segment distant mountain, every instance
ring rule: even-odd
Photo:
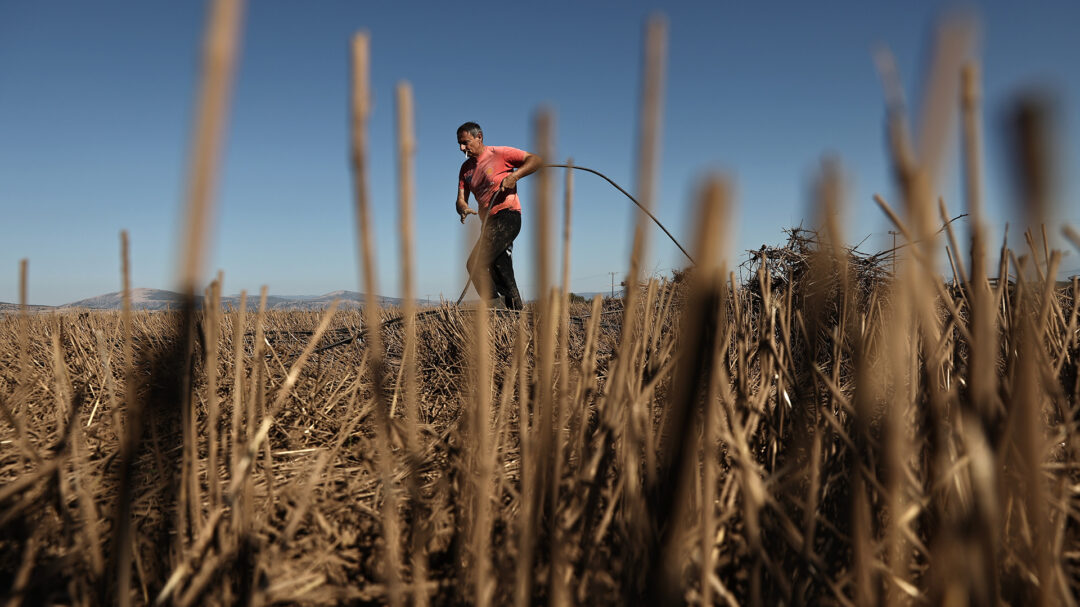
[[[307,295],[267,295],[267,309],[276,310],[319,310],[327,308],[334,299],[340,299],[338,309],[353,309],[362,307],[365,300],[365,294],[352,291],[338,290],[326,294],[313,296]],[[180,308],[183,296],[178,293],[166,290],[143,288],[131,289],[132,309],[156,311]],[[115,292],[61,305],[59,309],[81,308],[85,309],[114,310],[122,310],[122,292]],[[401,299],[377,296],[376,300],[380,306],[401,306]],[[239,295],[221,297],[223,306],[235,308],[241,303]],[[259,294],[248,294],[247,305],[250,310],[258,309]],[[18,309],[17,304],[0,304],[0,311],[6,310],[5,306],[12,306],[13,311]],[[196,296],[196,305],[201,307],[203,303],[203,296]],[[430,302],[420,301],[420,306]],[[50,308],[46,306],[35,306],[39,308]]]
[[[599,295],[604,298],[608,298],[612,296],[612,291],[600,291],[598,292],[572,292],[572,293],[585,299],[591,301],[595,295]],[[616,297],[622,297],[624,292],[620,289],[613,292]]]
[[[338,309],[353,309],[362,307],[365,301],[365,294],[353,291],[339,290],[321,295],[313,296],[267,296],[267,308],[274,310],[319,310],[327,308],[334,299],[340,299]],[[377,296],[376,300],[380,306],[397,306],[401,304],[401,299]],[[222,297],[223,305],[238,307],[240,300],[239,296]],[[259,298],[258,294],[248,294],[248,309],[257,309]]]
[[[0,302],[0,314],[7,313],[17,313],[20,309],[20,305],[12,303]],[[39,312],[56,309],[54,306],[33,305],[28,305],[27,307],[29,312]]]
[[[180,308],[183,300],[183,295],[171,291],[145,288],[136,288],[131,290],[131,299],[132,309],[154,311]],[[61,305],[60,308],[77,308],[111,310],[122,310],[122,292],[115,292]],[[196,297],[197,305],[201,305],[201,297]]]

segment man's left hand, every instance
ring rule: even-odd
[[[506,176],[502,181],[500,185],[500,191],[506,191],[511,190],[515,188],[517,182],[517,178],[512,174]]]

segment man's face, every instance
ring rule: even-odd
[[[459,149],[469,157],[477,157],[484,148],[482,134],[476,137],[467,132],[461,132],[458,137]]]

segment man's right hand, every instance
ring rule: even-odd
[[[469,214],[475,215],[478,212],[470,208],[466,205],[460,204],[457,207],[457,211],[460,217],[461,224],[464,224]]]

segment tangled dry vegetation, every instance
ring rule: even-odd
[[[128,355],[121,313],[7,315],[1,323],[0,387],[8,422],[3,429],[0,556],[4,587],[27,604],[112,602],[119,537],[127,537],[133,552],[133,599],[146,604],[159,597],[178,604],[312,604],[401,600],[437,604],[549,600],[605,605],[663,596],[690,603],[869,604],[888,599],[942,602],[960,596],[979,604],[1030,602],[1043,595],[1067,602],[1078,591],[1077,312],[1075,284],[1063,290],[1038,282],[983,287],[996,329],[984,360],[973,357],[972,286],[942,290],[935,348],[915,347],[896,360],[894,285],[886,270],[865,276],[850,253],[836,257],[806,232],[794,232],[788,245],[757,253],[747,285],[715,280],[707,298],[697,271],[639,291],[629,329],[616,299],[568,310],[544,373],[543,327],[529,316],[487,312],[488,362],[477,360],[476,311],[441,306],[417,318],[415,364],[402,367],[408,340],[403,322],[384,323],[390,425],[381,427],[363,339],[313,353],[364,325],[358,313],[215,311],[197,314],[197,345],[189,378],[176,349],[179,313],[133,313]],[[141,403],[144,430],[128,461],[121,433],[130,403]],[[974,387],[979,361],[994,369]],[[126,508],[132,529],[122,535],[118,521]],[[263,420],[272,420],[265,442],[256,438]],[[188,419],[179,400],[190,389]]]

